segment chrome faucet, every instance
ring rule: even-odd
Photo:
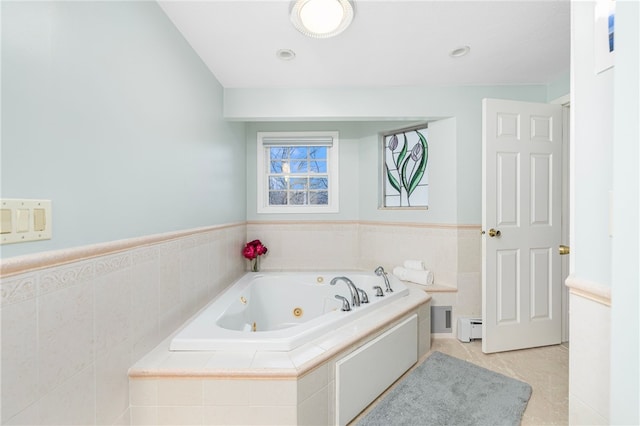
[[[342,306],[341,310],[344,311],[350,311],[351,309],[348,300],[344,297],[339,295],[335,295],[335,298],[342,301]]]
[[[391,287],[387,274],[384,270],[382,266],[378,266],[375,270],[374,273],[378,276],[379,276],[383,277],[386,287],[386,292],[393,292],[393,290]]]
[[[379,286],[373,286],[373,289],[376,290],[376,297],[383,297],[384,295],[382,288]]]
[[[361,304],[364,304],[369,303],[368,296],[366,292],[362,289],[361,288],[357,288],[357,291],[360,297]]]
[[[352,281],[348,278],[343,276],[339,276],[332,279],[329,285],[335,285],[339,280],[343,280],[347,285],[351,294],[352,306],[359,307],[361,302],[357,289]]]

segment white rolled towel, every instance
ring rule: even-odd
[[[417,284],[426,285],[433,285],[433,274],[430,270],[425,270],[421,271],[408,269],[403,267],[395,267],[393,270],[393,274],[403,281],[409,281]]]
[[[403,264],[404,268],[411,270],[417,270],[421,271],[425,270],[424,262],[420,260],[405,260]]]

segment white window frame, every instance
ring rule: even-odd
[[[257,132],[257,213],[337,213],[339,209],[339,154],[339,133],[335,131],[320,131],[316,132]],[[320,143],[327,144],[328,203],[327,205],[283,205],[273,206],[268,204],[268,181],[267,176],[269,169],[267,165],[268,159],[265,154],[267,145],[264,141],[277,140],[279,139],[284,142],[290,141],[291,145],[309,146]]]

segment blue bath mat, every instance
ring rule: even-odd
[[[532,391],[530,384],[522,382],[439,352],[434,352],[424,362],[408,375],[393,389],[368,413],[357,422],[357,426],[427,425],[489,425],[519,425]]]

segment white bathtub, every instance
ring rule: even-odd
[[[333,272],[281,272],[247,273],[185,325],[171,341],[170,351],[252,350],[273,351],[289,351],[339,327],[347,324],[354,319],[371,313],[380,307],[405,296],[410,292],[404,284],[392,275],[388,275],[393,292],[386,292],[383,279],[372,272],[337,271]],[[329,281],[338,276],[345,276],[367,293],[369,302],[346,312],[341,310],[342,304],[334,295],[340,295],[351,301],[350,290],[342,279],[332,286]],[[385,295],[377,298],[374,286],[381,286]]]

